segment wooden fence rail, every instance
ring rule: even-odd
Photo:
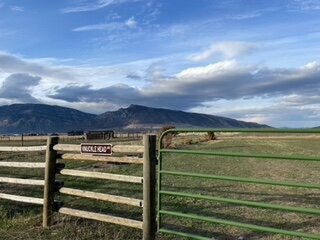
[[[93,156],[82,154],[63,154],[61,157],[62,159],[67,160],[79,160],[98,161],[114,163],[118,163],[137,164],[143,164],[143,160],[142,158],[134,157],[107,157],[107,158],[103,156]]]
[[[59,189],[59,193],[76,196],[94,199],[99,200],[107,201],[116,203],[129,205],[137,207],[143,207],[143,201],[139,199],[125,197],[107,194],[100,193],[70,188],[63,187]]]
[[[104,214],[96,213],[80,210],[69,208],[63,207],[59,209],[59,213],[63,213],[64,214],[82,218],[90,219],[104,222],[116,224],[135,228],[142,229],[143,227],[143,222],[135,220],[119,217]]]
[[[132,176],[126,175],[113,174],[109,173],[105,173],[90,171],[75,170],[69,169],[64,169],[60,170],[60,172],[62,175],[71,176],[82,177],[99,179],[110,180],[125,182],[134,183],[138,183],[142,184],[143,182],[143,177]]]
[[[156,226],[155,201],[155,190],[156,146],[156,137],[153,135],[144,135],[143,140],[144,146],[128,145],[116,145],[112,146],[112,152],[116,154],[112,156],[93,156],[85,154],[79,154],[80,150],[80,145],[68,144],[59,144],[59,137],[48,137],[46,146],[16,147],[0,147],[0,151],[13,152],[46,151],[45,162],[12,162],[0,161],[0,167],[25,168],[44,168],[44,180],[32,179],[26,179],[6,177],[0,177],[0,183],[17,184],[39,186],[43,186],[43,198],[31,197],[0,193],[0,198],[19,202],[43,205],[43,227],[47,228],[51,226],[53,222],[53,213],[56,211],[62,214],[126,226],[141,229],[143,230],[143,240],[152,240],[155,238]],[[109,180],[116,181],[139,184],[143,184],[143,199],[139,199],[108,194],[65,187],[61,186],[57,187],[56,174],[68,176]],[[143,209],[143,221],[141,221],[114,216],[64,207],[57,207],[54,197],[56,192],[63,194],[91,199],[106,201],[119,204],[123,204],[141,208]],[[143,164],[143,177],[99,172],[70,169],[65,169],[65,163],[57,163],[58,158],[68,161],[102,161],[106,163],[135,164]],[[58,154],[58,151],[75,153]]]
[[[45,163],[37,162],[6,162],[0,161],[0,167],[6,167],[23,168],[45,168]]]
[[[1,199],[5,199],[15,201],[26,203],[29,203],[42,205],[43,203],[43,199],[41,198],[29,197],[25,196],[15,195],[10,194],[0,193],[0,197]]]
[[[40,186],[45,186],[45,180],[32,179],[28,179],[9,177],[4,177],[0,176],[0,183],[17,184],[23,185]],[[4,199],[19,202],[27,203],[32,204],[43,205],[44,201],[42,198],[39,198],[27,196],[23,196],[4,193],[0,193],[0,199]],[[9,161],[11,162],[4,161],[0,161],[0,167],[13,168],[29,168],[33,169],[38,168],[45,168],[45,163],[41,162],[17,162]],[[42,151],[46,150],[46,146],[38,146],[20,147],[0,146],[0,152],[23,152],[38,151]]]
[[[0,146],[0,152],[21,152],[44,151],[46,150],[46,146],[33,146],[25,147],[9,146]]]
[[[44,180],[27,179],[16,178],[6,177],[0,177],[0,182],[3,183],[19,184],[26,185],[40,186],[44,186]]]

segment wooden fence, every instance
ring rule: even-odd
[[[59,137],[49,137],[46,146],[28,147],[0,147],[0,151],[46,151],[45,162],[4,162],[0,161],[0,167],[44,168],[45,174],[44,180],[20,179],[14,178],[0,177],[0,182],[20,184],[37,185],[44,186],[44,198],[37,198],[0,193],[0,198],[22,202],[38,204],[43,205],[43,227],[47,228],[51,226],[53,221],[52,217],[55,210],[59,213],[84,218],[136,228],[143,230],[143,240],[150,240],[155,238],[156,226],[155,199],[155,190],[156,180],[155,176],[156,166],[156,136],[152,135],[143,135],[143,146],[123,145],[116,145],[111,148],[114,153],[119,153],[131,155],[122,157],[112,156],[100,156],[84,155],[80,154],[80,145],[64,144],[59,144]],[[71,188],[64,187],[62,183],[58,182],[55,176],[59,174],[66,176],[72,176],[88,178],[101,179],[139,184],[143,185],[143,199],[137,199]],[[80,197],[105,201],[138,207],[143,209],[143,220],[139,221],[131,219],[65,207],[56,203],[54,198],[55,192]],[[100,161],[114,163],[143,164],[143,177],[114,174],[70,169],[65,168],[65,164],[56,162],[58,158],[66,160],[93,161]],[[143,159],[137,156],[143,154]]]
[[[45,184],[45,180],[27,179],[8,177],[0,177],[0,182],[3,183],[17,184],[21,185],[44,186]],[[13,168],[40,168],[45,169],[45,162],[14,162],[0,161],[0,167]],[[0,198],[15,201],[34,204],[43,205],[43,198],[37,198],[28,196],[24,196],[2,193],[0,193]],[[42,151],[46,151],[48,146],[43,146],[21,147],[12,147],[0,146],[0,152],[19,152]]]

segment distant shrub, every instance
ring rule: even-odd
[[[193,144],[193,140],[189,138],[188,138],[184,140],[184,144],[186,145],[190,145]]]
[[[208,132],[207,133],[208,140],[216,140],[217,138],[214,132],[212,131]]]

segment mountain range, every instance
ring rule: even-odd
[[[173,125],[177,127],[202,128],[266,128],[270,126],[250,122],[246,122],[224,117],[204,114],[192,113],[159,108],[154,108],[136,105],[131,105],[127,108],[121,108],[116,111],[111,111],[96,115],[83,112],[73,109],[64,107],[41,104],[14,104],[0,107],[0,133],[4,134],[27,133],[41,133],[64,132],[79,130],[118,129],[124,129],[128,130],[137,129],[152,129],[160,128],[165,125]]]

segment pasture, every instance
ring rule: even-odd
[[[55,214],[54,219],[54,225],[49,229],[42,229],[42,207],[4,200],[0,200],[0,239],[141,239],[142,235],[140,230],[95,221]],[[274,181],[307,183],[320,185],[320,162],[314,161],[295,161],[272,159],[242,158],[233,157],[184,154],[163,153],[162,167],[171,171],[188,172],[270,180]],[[217,197],[284,205],[298,207],[319,209],[320,190],[311,188],[307,189],[219,180],[181,176],[165,175],[162,179],[162,190],[205,195]],[[320,223],[318,215],[251,207],[235,204],[168,195],[163,195],[160,200],[164,210],[189,213],[244,223],[309,233],[320,234]],[[240,134],[220,134],[217,140],[206,140],[206,134],[184,135],[177,135],[172,141],[169,148],[177,149],[258,154],[267,154],[289,156],[319,157],[320,147],[320,140],[319,135],[299,135],[270,134],[264,135],[244,133]],[[161,225],[168,229],[196,234],[207,238],[224,239],[236,239],[240,236],[250,239],[300,239],[294,237],[256,232],[245,229],[216,224],[211,224],[201,221],[164,215],[161,219]],[[66,187],[76,188],[142,199],[141,186],[137,185],[104,180],[93,180],[82,178],[59,176],[61,180],[65,181]],[[64,202],[67,206],[141,220],[142,216],[141,209],[111,203],[68,196],[59,193],[56,198]],[[142,169],[141,165],[110,164],[95,162],[63,160],[69,168],[102,172],[142,176]],[[29,161],[44,162],[44,152],[13,153],[1,152],[0,161]],[[13,185],[0,183],[0,192],[39,197],[43,195],[42,188]],[[13,177],[39,179],[43,178],[43,170],[18,170],[1,167],[0,175]],[[183,237],[165,233],[157,233],[157,239],[185,239]],[[25,145],[44,145],[45,141],[27,142]],[[142,140],[127,141],[123,144],[142,144]],[[19,145],[19,142],[0,142],[1,145]],[[121,138],[112,140],[118,142]]]

